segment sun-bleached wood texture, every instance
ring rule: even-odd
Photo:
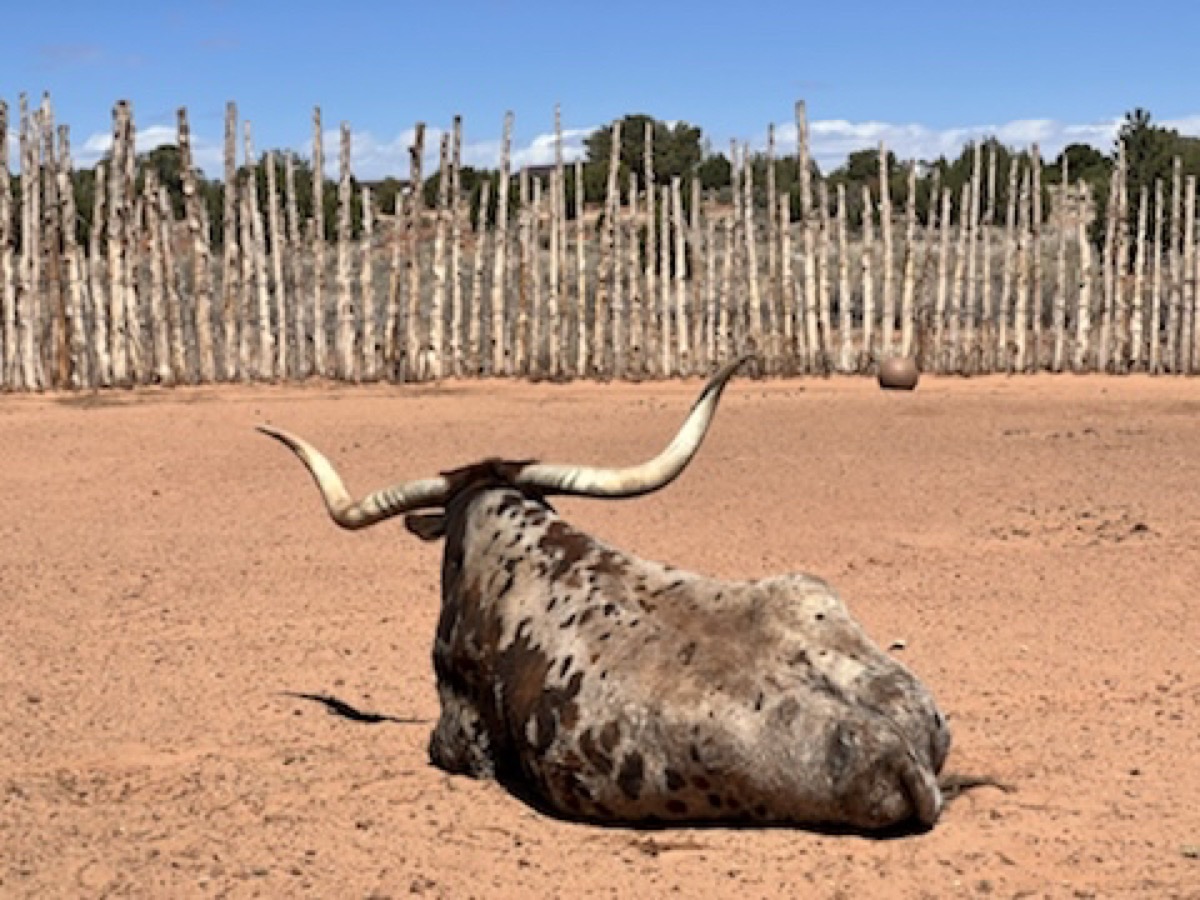
[[[891,355],[915,358],[926,372],[969,375],[992,372],[1089,371],[1194,374],[1200,370],[1200,259],[1196,180],[1176,160],[1170,179],[1130,195],[1128,165],[1121,147],[1098,228],[1097,198],[1069,170],[1045,187],[1038,148],[1013,156],[1003,195],[994,143],[976,146],[962,194],[918,180],[916,164],[904,162],[906,187],[893,208],[887,147],[879,146],[879,181],[854,196],[820,178],[811,163],[805,104],[796,104],[795,147],[780,143],[772,127],[762,158],[733,141],[731,190],[709,192],[689,173],[661,180],[655,172],[653,128],[643,132],[644,158],[639,171],[621,170],[616,126],[600,201],[587,204],[583,165],[567,158],[561,112],[555,110],[553,166],[514,166],[513,116],[505,116],[498,177],[484,179],[472,210],[463,177],[461,119],[436,132],[441,161],[436,204],[423,204],[424,123],[412,129],[409,184],[382,210],[370,185],[355,184],[349,124],[342,125],[336,181],[326,181],[321,112],[313,109],[312,204],[301,218],[293,154],[256,157],[244,122],[244,165],[237,167],[238,107],[227,104],[222,211],[212,222],[200,190],[186,109],[177,111],[182,209],[135,153],[133,111],[127,102],[114,107],[111,150],[95,168],[90,206],[81,211],[68,134],[45,97],[36,109],[21,97],[16,133],[19,173],[10,167],[8,105],[0,103],[0,389],[73,389],[245,379],[436,380],[448,377],[615,378],[684,377],[706,373],[735,354],[754,349],[767,376],[866,374]],[[326,260],[325,196],[336,201],[335,256]],[[780,154],[793,153],[799,176],[787,191],[779,188]],[[923,223],[917,211],[918,191],[930,199]]]

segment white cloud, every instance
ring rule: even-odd
[[[902,160],[932,160],[942,156],[953,159],[972,141],[993,137],[1020,151],[1037,142],[1044,158],[1052,159],[1069,143],[1086,143],[1108,153],[1123,120],[1115,118],[1087,123],[1065,123],[1050,119],[1023,119],[1002,123],[967,125],[936,129],[919,124],[835,119],[813,120],[809,126],[812,155],[826,174],[843,163],[851,152],[876,147],[881,140]],[[408,128],[390,137],[380,137],[369,131],[351,131],[351,167],[356,177],[365,180],[407,176],[414,129]],[[554,162],[554,133],[544,133],[512,148],[513,168]],[[220,177],[223,170],[223,141],[220,137],[193,133],[194,159],[208,177]],[[498,136],[463,143],[463,164],[479,168],[499,167],[500,140]],[[90,135],[76,151],[78,165],[91,166],[108,152],[112,137],[104,132]],[[137,130],[136,141],[139,154],[176,139],[174,127],[157,125]],[[323,137],[326,177],[336,178],[339,168],[340,128],[325,130]],[[423,167],[426,175],[436,171],[444,128],[426,127]],[[585,156],[584,140],[593,128],[576,128],[563,131],[564,157],[570,163]],[[1200,113],[1157,123],[1186,135],[1200,136]],[[796,132],[794,122],[776,128],[778,153],[795,153]],[[303,158],[311,158],[311,143],[307,142],[290,148]],[[765,150],[765,133],[750,141],[752,150]],[[242,137],[239,133],[239,163],[242,159]]]
[[[831,119],[811,121],[809,125],[811,152],[823,171],[828,172],[844,163],[848,155],[856,151],[877,147],[881,141],[901,160],[933,160],[939,157],[955,158],[972,142],[992,137],[1015,149],[1024,150],[1036,143],[1044,157],[1053,158],[1068,144],[1079,142],[1091,144],[1104,151],[1110,148],[1119,126],[1119,120],[1078,125],[1062,123],[1048,119],[1016,120],[1004,123],[957,126],[937,130],[917,123],[893,123],[876,121],[858,122]],[[796,133],[795,124],[787,124],[778,129],[778,137],[788,152],[794,152]]]
[[[88,136],[80,146],[73,148],[76,167],[92,167],[109,153],[112,145],[112,134],[102,131]],[[193,132],[192,137],[192,147],[195,163],[207,174],[221,172],[223,152],[221,143],[215,143]],[[137,154],[145,153],[165,144],[174,144],[177,140],[177,130],[172,126],[156,125],[137,129],[135,133],[135,147]]]

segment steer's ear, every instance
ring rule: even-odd
[[[446,530],[446,517],[443,513],[414,514],[405,515],[404,522],[409,531],[424,541],[435,541],[445,536]]]

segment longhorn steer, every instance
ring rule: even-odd
[[[433,654],[442,713],[428,747],[433,763],[449,772],[496,778],[556,813],[599,822],[731,820],[840,824],[869,830],[914,820],[932,826],[943,806],[937,779],[949,748],[950,733],[930,694],[908,670],[873,644],[826,582],[797,573],[753,582],[719,581],[630,556],[571,527],[545,500],[556,493],[611,498],[641,495],[664,487],[680,473],[698,449],[725,386],[739,362],[712,377],[674,440],[656,459],[628,469],[608,470],[493,460],[378,491],[355,503],[328,460],[303,440],[272,428],[260,429],[292,448],[314,476],[334,520],[344,528],[359,529],[400,514],[422,539],[445,538],[441,613]]]

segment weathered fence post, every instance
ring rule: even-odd
[[[861,259],[862,311],[862,333],[858,367],[859,371],[868,371],[876,358],[874,347],[875,306],[874,287],[874,206],[869,187],[864,184],[861,189],[862,207],[862,252]]]
[[[285,241],[281,218],[277,180],[277,157],[272,149],[266,156],[267,181],[268,225],[275,306],[275,375],[282,380],[290,375],[288,350],[289,318],[289,300],[284,277],[284,260],[291,252]]]
[[[361,322],[361,356],[359,373],[362,380],[375,381],[379,376],[379,350],[377,334],[377,306],[374,285],[374,270],[373,263],[374,221],[371,188],[363,184],[360,189],[362,233],[359,246],[360,266],[359,274]]]
[[[355,330],[356,320],[354,309],[350,249],[352,222],[353,190],[351,180],[351,132],[348,122],[342,122],[340,128],[336,263],[336,332],[337,372],[343,378],[350,381],[357,380],[359,375],[355,350]]]
[[[603,379],[612,378],[612,372],[610,363],[609,340],[612,332],[610,319],[612,315],[611,305],[614,264],[616,220],[620,205],[620,196],[618,180],[622,134],[622,120],[616,120],[612,127],[610,151],[606,188],[594,317],[591,366],[594,374]]]
[[[895,322],[896,316],[894,282],[895,278],[892,220],[892,210],[888,153],[885,142],[880,141],[878,148],[880,188],[880,222],[882,257],[882,302],[883,320],[881,336],[882,344],[881,360],[893,355],[895,351]]]
[[[129,351],[131,323],[127,319],[128,306],[126,296],[130,288],[127,282],[126,248],[127,232],[125,221],[130,214],[126,188],[127,170],[124,157],[127,152],[126,123],[128,112],[128,106],[122,100],[113,109],[113,138],[108,183],[108,213],[106,233],[107,242],[110,357],[114,383],[123,387],[131,384]]]
[[[181,107],[177,112],[177,130],[180,152],[181,176],[186,222],[191,241],[191,271],[190,284],[194,300],[193,305],[199,382],[210,383],[216,380],[216,369],[212,312],[213,305],[210,230],[207,210],[198,190],[187,110]]]
[[[72,177],[73,168],[68,125],[63,124],[58,128],[59,140],[57,179],[57,195],[62,207],[61,212],[63,247],[67,271],[67,293],[68,299],[67,316],[69,323],[69,352],[72,363],[69,373],[69,386],[78,389],[92,385],[93,373],[88,354],[85,318],[87,311],[87,282],[86,261],[78,244],[76,231],[77,213]],[[7,277],[7,266],[0,264],[0,277]],[[0,127],[0,141],[7,139]],[[0,190],[7,188],[7,184],[0,183]],[[7,213],[7,209],[0,209],[0,215]],[[7,243],[2,252],[7,255]]]
[[[224,166],[222,236],[223,241],[221,286],[222,300],[224,375],[227,380],[237,379],[240,375],[241,348],[244,340],[240,330],[241,293],[237,210],[239,205],[237,188],[236,147],[237,107],[232,101],[226,107],[224,142]]]
[[[1134,273],[1134,282],[1130,328],[1130,371],[1140,371],[1143,363],[1145,336],[1144,294],[1145,288],[1146,253],[1146,236],[1148,216],[1148,187],[1142,184],[1139,195],[1138,217],[1135,250]]]
[[[9,164],[8,109],[6,101],[0,100],[0,281],[0,375],[0,388],[10,389],[17,386],[16,374],[18,353],[16,307],[15,276],[11,246],[11,229],[12,219],[11,198],[12,194]],[[93,219],[93,230],[98,226]]]
[[[461,171],[462,139],[462,117],[457,115],[453,119],[450,160],[450,255],[449,270],[451,298],[450,337],[450,353],[451,375],[461,378],[465,371],[464,348],[464,303],[462,275]]]
[[[915,160],[909,163],[907,183],[905,249],[901,289],[901,339],[900,356],[907,358],[913,355],[916,321],[915,296],[916,258],[918,251],[916,240],[917,232],[917,199],[916,164]]]
[[[430,308],[428,342],[422,349],[423,355],[428,357],[428,362],[422,364],[423,378],[428,377],[440,381],[443,375],[442,363],[447,347],[445,332],[445,312],[448,289],[447,256],[447,237],[451,180],[449,168],[450,164],[450,134],[443,133],[440,137],[437,204],[435,212],[434,241],[432,264],[433,286]]]
[[[1056,203],[1056,217],[1058,230],[1056,280],[1052,312],[1052,325],[1054,332],[1054,346],[1051,365],[1052,371],[1057,373],[1063,370],[1065,362],[1066,334],[1067,274],[1067,252],[1069,227],[1068,208],[1071,196],[1070,174],[1068,158],[1063,156],[1062,178]]]
[[[512,374],[510,351],[507,345],[505,330],[505,306],[507,298],[507,266],[510,174],[510,161],[513,119],[512,111],[505,113],[501,148],[496,220],[495,245],[491,291],[491,376],[496,377]],[[581,193],[576,201],[582,203]]]
[[[153,374],[151,380],[165,386],[174,385],[174,375],[169,364],[170,350],[170,338],[164,300],[165,285],[163,231],[158,203],[159,183],[157,173],[152,169],[146,173],[143,189],[144,201],[142,207],[145,220],[145,231],[147,239],[150,274],[149,307],[151,331],[152,358],[149,368]]]
[[[312,285],[312,343],[313,373],[319,377],[328,377],[331,373],[328,355],[328,335],[325,302],[326,273],[325,268],[325,223],[324,206],[325,186],[322,117],[320,107],[313,107],[313,161],[311,173],[313,205],[312,232],[311,236],[313,260]]]

